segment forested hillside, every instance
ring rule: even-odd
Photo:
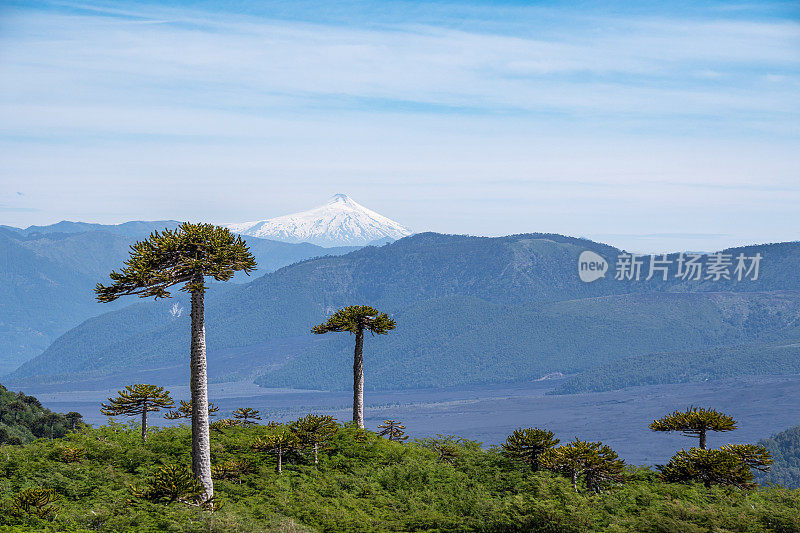
[[[769,452],[773,456],[774,463],[769,472],[756,473],[756,478],[760,484],[772,483],[791,488],[800,488],[800,425],[788,429],[760,442]]]
[[[59,438],[64,436],[68,431],[73,430],[80,426],[82,417],[79,413],[69,413],[65,415],[53,412],[43,407],[37,398],[25,394],[21,392],[15,393],[7,390],[4,386],[0,384],[0,445],[5,444],[17,445],[30,442],[37,438]]]
[[[749,294],[668,293],[656,295],[628,294],[527,306],[505,306],[471,298],[451,297],[425,301],[395,314],[400,327],[387,336],[367,340],[369,388],[384,389],[407,388],[409,383],[422,387],[533,380],[550,373],[608,375],[594,369],[600,364],[614,365],[614,370],[630,376],[630,384],[646,383],[627,359],[635,354],[723,345],[783,334],[789,317],[800,315],[800,300],[795,295]],[[327,343],[318,343],[280,369],[257,378],[256,382],[266,386],[288,386],[300,388],[347,388],[351,378],[348,362],[352,359],[352,339],[346,334]],[[746,374],[783,374],[800,372],[798,349],[778,350],[764,357],[763,367],[759,366],[761,351],[744,348],[738,358],[700,358],[710,368],[696,380]],[[657,373],[662,367],[675,373],[691,371],[692,367],[663,353],[648,358],[643,366]],[[695,379],[677,379],[664,369],[661,384]],[[800,332],[791,329],[791,339],[800,339]],[[713,348],[724,354],[728,348]]]
[[[586,240],[545,233],[492,238],[426,234],[416,235],[379,248],[370,247],[342,256],[303,261],[240,286],[214,285],[207,296],[206,311],[211,376],[222,353],[241,352],[252,367],[250,373],[241,365],[236,375],[268,386],[347,388],[352,345],[346,334],[313,340],[309,330],[337,308],[352,304],[370,304],[394,316],[399,327],[388,335],[366,340],[367,388],[407,388],[536,379],[549,372],[585,373],[565,385],[564,391],[598,390],[651,382],[662,383],[757,373],[796,373],[795,352],[778,348],[800,339],[796,326],[800,321],[799,281],[793,265],[800,260],[800,244],[788,243],[747,249],[748,254],[761,253],[765,258],[758,281],[730,282],[661,280],[617,281],[611,275],[592,283],[582,283],[576,274],[577,257],[586,248],[613,258],[616,249]],[[44,354],[9,376],[17,384],[90,379],[138,368],[174,368],[174,376],[183,376],[188,325],[183,295],[173,299],[144,303],[91,319],[59,338]],[[775,348],[763,366],[757,366],[755,354],[765,346]],[[669,364],[672,353],[687,366],[678,371]],[[612,366],[622,358],[632,358],[626,365]],[[286,351],[282,338],[292,342],[291,351]]]

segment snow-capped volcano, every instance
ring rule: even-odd
[[[388,239],[395,240],[413,234],[408,228],[360,205],[345,194],[335,194],[326,205],[306,211],[260,221],[248,222],[226,225],[230,230],[243,235],[289,242],[307,242],[322,246],[362,246],[376,240]]]

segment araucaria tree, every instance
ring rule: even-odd
[[[389,419],[391,420],[385,420],[383,424],[377,425],[381,431],[377,434],[381,437],[385,437],[391,441],[401,442],[410,438],[404,434],[406,427],[399,422]]]
[[[512,433],[501,446],[503,455],[507,457],[521,461],[528,464],[533,471],[538,471],[540,466],[539,461],[541,454],[559,444],[559,439],[557,439],[552,431],[536,428],[519,428]]]
[[[385,334],[394,329],[396,325],[394,321],[385,314],[369,306],[349,306],[339,310],[329,317],[327,321],[312,328],[312,332],[316,334],[322,334],[330,332],[348,332],[355,335],[355,343],[353,373],[353,420],[359,428],[364,428],[363,397],[364,376],[363,371],[363,346],[364,330],[368,331],[372,334]]]
[[[543,468],[560,473],[571,479],[574,490],[578,493],[578,481],[582,478],[588,491],[600,492],[609,485],[624,480],[625,463],[610,447],[599,442],[580,441],[577,437],[573,442],[545,451],[540,458],[540,463]]]
[[[67,412],[64,416],[69,423],[72,431],[75,431],[76,427],[83,422],[83,418],[81,414],[77,412]]]
[[[701,482],[707,486],[716,485],[734,486],[743,489],[754,488],[752,469],[763,471],[769,470],[773,460],[765,447],[759,445],[744,444],[740,445],[727,445],[720,448],[706,450],[692,447],[689,451],[682,450],[672,457],[667,465],[656,465],[664,481],[684,483]]]
[[[204,314],[205,275],[219,281],[229,281],[237,271],[252,272],[256,266],[256,262],[244,241],[227,229],[209,224],[194,224],[186,222],[176,229],[153,232],[147,239],[131,246],[130,257],[121,270],[109,273],[113,284],[106,286],[98,283],[95,289],[99,302],[111,302],[124,295],[161,298],[171,297],[168,288],[176,284],[183,284],[179,289],[191,294],[191,328],[190,383],[192,414],[192,469],[203,485],[206,500],[213,498],[213,483],[211,475],[209,418],[208,413],[206,348]]]
[[[314,464],[318,464],[318,454],[320,448],[324,448],[327,443],[339,429],[339,425],[334,418],[328,415],[316,415],[310,414],[297,420],[290,425],[290,429],[296,436],[299,444],[313,450],[314,460]]]
[[[684,411],[675,411],[652,422],[649,426],[652,431],[680,431],[684,436],[699,437],[699,449],[706,450],[706,435],[707,431],[727,432],[737,429],[735,420],[730,416],[712,409],[698,408],[691,406]]]
[[[277,460],[276,471],[278,474],[282,474],[282,463],[283,457],[289,450],[294,449],[297,445],[297,438],[294,433],[285,427],[281,426],[273,430],[262,437],[257,438],[251,446],[257,452],[261,453],[274,454]]]
[[[256,424],[255,420],[261,420],[260,411],[249,407],[247,408],[239,408],[232,413],[234,419],[238,420],[242,425],[247,426],[251,425]]]
[[[141,415],[141,423],[142,441],[146,440],[148,431],[147,418],[147,412],[157,412],[162,408],[170,408],[175,405],[168,391],[154,385],[142,384],[133,384],[119,391],[117,398],[109,398],[109,404],[101,403],[101,413],[107,416],[117,416],[121,415],[132,416]]]

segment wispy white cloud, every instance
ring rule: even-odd
[[[3,45],[4,91],[10,98],[22,98],[32,91],[40,97],[47,95],[45,81],[71,89],[60,94],[65,98],[165,102],[172,105],[184,97],[190,105],[243,106],[309,104],[308,99],[358,97],[488,109],[608,113],[682,112],[711,114],[737,110],[774,111],[797,108],[794,96],[798,80],[800,25],[790,22],[774,23],[629,20],[597,20],[595,31],[551,36],[547,39],[468,32],[411,24],[377,30],[294,22],[217,17],[195,13],[155,10],[151,16],[173,15],[164,24],[141,26],[149,12],[138,11],[134,20],[94,15],[37,14],[34,20],[20,16],[15,39]],[[768,87],[767,99],[749,70],[769,68],[769,75],[790,77],[794,82],[789,87]],[[731,84],[692,83],[692,72],[707,72],[711,66],[717,74],[741,78]]]
[[[64,8],[8,10],[0,26],[0,181],[9,191],[23,187],[58,218],[122,220],[126,218],[203,217],[225,221],[260,218],[302,208],[340,189],[414,227],[477,233],[499,233],[544,229],[584,235],[586,226],[618,235],[633,224],[643,233],[691,233],[704,224],[704,232],[735,237],[780,232],[787,219],[796,220],[800,99],[800,25],[795,20],[581,13],[567,9],[504,8],[486,25],[478,18],[449,25],[412,15],[378,23],[293,19],[131,4],[99,5],[64,4]],[[308,199],[308,190],[320,190],[320,198]],[[21,212],[14,220],[35,221]]]

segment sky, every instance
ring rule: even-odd
[[[338,192],[417,231],[488,235],[546,231],[586,237],[636,251],[715,250],[731,245],[800,240],[800,2],[668,2],[488,2],[291,1],[271,2],[6,2],[0,3],[0,224],[22,227],[71,220],[103,223],[171,219],[230,223],[268,218],[315,207]]]

